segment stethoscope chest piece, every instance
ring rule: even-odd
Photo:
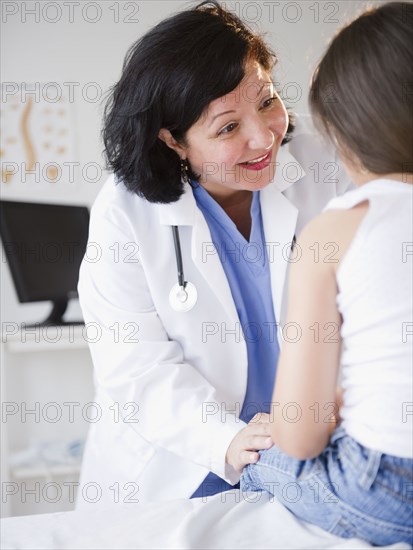
[[[180,312],[186,312],[192,309],[195,305],[197,301],[197,291],[195,286],[191,282],[186,282],[185,287],[177,283],[172,287],[169,296],[169,301],[170,305],[175,311]]]

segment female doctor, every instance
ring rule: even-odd
[[[91,211],[89,242],[98,252],[92,260],[86,255],[80,270],[79,295],[85,321],[98,327],[98,336],[90,345],[95,371],[96,401],[102,416],[90,426],[81,475],[78,508],[97,501],[100,505],[205,496],[231,489],[238,481],[243,467],[258,460],[258,451],[272,446],[268,422],[280,340],[299,338],[299,327],[283,327],[285,282],[289,262],[299,261],[300,251],[293,247],[295,233],[334,196],[345,191],[349,182],[305,118],[291,119],[270,78],[277,59],[260,37],[215,2],[206,2],[161,22],[131,47],[106,109],[103,135],[108,163],[114,173],[101,190]],[[85,498],[83,488],[93,481],[97,498]],[[318,251],[320,262],[334,254],[334,245],[330,251]],[[316,162],[322,175],[313,169]]]

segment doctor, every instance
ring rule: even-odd
[[[115,175],[107,181],[92,207],[89,243],[96,253],[91,259],[87,253],[80,270],[79,293],[85,322],[95,325],[98,336],[89,344],[95,368],[96,400],[102,416],[90,426],[80,483],[78,508],[97,501],[100,506],[118,503],[204,496],[231,489],[238,481],[244,465],[258,461],[258,451],[271,446],[268,419],[280,341],[299,337],[299,327],[283,327],[285,281],[289,263],[299,261],[300,251],[293,247],[295,235],[332,197],[345,191],[349,184],[334,157],[318,139],[309,121],[289,115],[270,78],[276,59],[263,40],[215,2],[207,2],[161,22],[136,43],[128,53],[120,81],[115,86],[105,112],[104,137],[107,160]],[[317,251],[319,261],[331,260],[335,249]],[[81,489],[95,483],[95,499]]]

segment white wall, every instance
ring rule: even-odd
[[[158,21],[172,13],[195,3],[172,1],[100,1],[96,2],[67,0],[62,2],[42,1],[2,1],[2,81],[12,87],[14,83],[36,83],[41,94],[48,82],[56,82],[64,92],[74,89],[73,112],[75,147],[73,162],[78,163],[75,173],[75,181],[70,183],[64,175],[59,183],[18,184],[18,179],[8,184],[1,182],[2,198],[34,199],[40,201],[91,204],[105,178],[104,170],[95,184],[83,177],[82,170],[91,163],[103,164],[100,137],[102,101],[95,101],[91,94],[97,90],[103,93],[118,79],[126,50],[140,36]],[[300,0],[296,1],[281,0],[277,1],[237,1],[224,3],[255,28],[266,33],[267,39],[281,59],[275,77],[291,100],[286,103],[299,112],[307,111],[306,96],[310,75],[329,39],[341,25],[374,2],[344,0],[326,1]],[[49,303],[19,305],[4,258],[2,256],[1,269],[1,322],[39,321],[49,311]],[[75,302],[69,311],[75,318],[80,313]]]

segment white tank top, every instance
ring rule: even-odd
[[[343,407],[341,411],[342,424],[348,434],[364,446],[395,456],[413,457],[413,313],[413,235],[413,185],[385,179],[372,181],[329,202],[325,209],[348,209],[368,198],[369,208],[338,268],[337,277],[338,290],[337,305],[343,319],[341,334],[343,342],[341,361],[341,384],[345,390]]]

